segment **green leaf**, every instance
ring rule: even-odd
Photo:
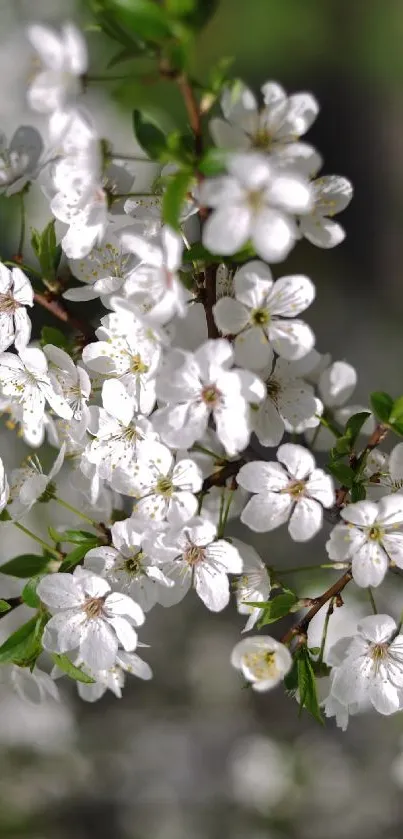
[[[5,507],[0,514],[0,521],[10,521],[11,519],[11,517],[9,513]]]
[[[98,543],[100,541],[96,534],[92,533],[88,531],[80,530],[67,529],[60,533],[60,537],[59,541],[64,542],[71,542],[77,544],[92,542]]]
[[[84,542],[78,545],[74,550],[67,554],[60,567],[59,572],[68,572],[78,564],[91,549],[97,546],[97,541],[91,540],[93,541]]]
[[[323,725],[323,718],[320,709],[318,700],[315,675],[307,647],[304,645],[298,648],[296,655],[297,663],[298,686],[300,709],[300,714],[304,708],[319,722]]]
[[[81,669],[73,664],[67,656],[54,653],[52,653],[51,657],[55,665],[61,669],[65,673],[73,680],[87,684],[91,684],[96,682]]]
[[[350,438],[351,442],[351,447],[353,447],[360,432],[364,424],[370,415],[366,410],[365,412],[360,412],[350,417],[346,424],[344,431],[344,434]]]
[[[0,614],[3,614],[11,610],[11,607],[8,602],[0,598]]]
[[[333,462],[328,465],[328,469],[332,474],[343,486],[350,487],[352,486],[355,476],[353,469],[345,464],[340,462]]]
[[[228,150],[221,148],[210,148],[203,157],[200,162],[198,168],[202,174],[208,177],[213,177],[221,174],[226,171],[226,163],[229,152]]]
[[[45,570],[48,564],[49,560],[48,556],[25,554],[16,557],[10,560],[1,566],[1,572],[7,575],[22,578],[28,578],[36,575]]]
[[[0,663],[8,663],[12,662],[21,666],[28,666],[34,662],[42,650],[41,640],[44,627],[48,619],[46,615],[42,615],[34,617],[14,632],[0,647]]]
[[[151,159],[158,160],[162,155],[166,148],[166,138],[164,133],[151,121],[144,118],[140,111],[136,110],[133,113],[133,125],[136,138],[142,148]]]
[[[290,613],[291,608],[297,604],[299,599],[296,594],[288,590],[287,592],[276,596],[265,605],[263,614],[259,621],[259,628],[275,622]],[[262,608],[262,604],[255,604],[261,606]]]
[[[365,500],[366,496],[366,489],[364,483],[357,482],[352,485],[351,492],[351,501],[354,503],[361,500]]]
[[[171,31],[166,11],[162,6],[158,5],[151,0],[112,0],[112,5],[115,10],[118,17],[138,39],[155,42],[159,42],[171,34]]]
[[[395,423],[399,425],[399,424],[403,423],[403,397],[400,397],[394,401],[392,409],[389,416],[389,423],[394,426]]]
[[[38,609],[40,606],[40,599],[36,591],[38,583],[42,579],[42,575],[37,575],[39,576],[32,577],[25,585],[21,595],[23,600],[29,607]]]
[[[186,199],[190,184],[193,178],[193,172],[184,170],[176,173],[170,180],[166,188],[163,198],[162,211],[163,221],[177,231],[180,229],[180,218]]]
[[[127,61],[149,54],[149,50],[144,43],[137,43],[139,44],[132,43],[128,46],[123,47],[120,51],[111,58],[107,65],[107,69],[111,69],[116,66]]]
[[[351,450],[351,441],[349,436],[343,435],[337,439],[336,443],[332,450],[332,457],[337,458],[343,457],[348,454]]]
[[[370,400],[371,408],[376,417],[383,423],[388,423],[390,415],[394,405],[394,402],[391,396],[384,392],[374,392],[370,394]]]
[[[403,421],[395,421],[392,426],[391,426],[394,432],[400,436],[403,436]]]
[[[48,326],[44,326],[41,331],[41,338],[40,342],[42,347],[46,346],[47,344],[51,344],[63,350],[68,353],[70,352],[69,342],[67,338],[60,329]]]
[[[216,263],[218,264],[227,262],[231,263],[236,262],[244,262],[256,256],[255,250],[251,246],[247,246],[237,253],[230,256],[213,254],[204,247],[200,242],[195,242],[186,253],[187,261],[206,261]]]
[[[55,220],[52,220],[44,229],[41,234],[38,230],[32,230],[31,240],[31,244],[41,268],[45,279],[51,280],[55,278],[56,271],[60,261],[62,251],[56,241],[55,230]]]
[[[200,29],[206,25],[214,14],[217,9],[219,4],[219,0],[165,0],[166,9],[170,15],[183,19],[185,23],[195,29]]]

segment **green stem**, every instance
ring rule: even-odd
[[[159,165],[156,161],[147,158],[129,154],[121,153],[117,153],[110,151],[109,155],[111,159],[115,160],[130,161],[142,163],[146,163],[155,165]]]
[[[325,415],[319,416],[317,414],[320,424],[318,427],[321,425],[328,429],[336,438],[342,437],[342,434],[333,421],[329,416],[323,416]]]
[[[318,663],[322,665],[325,648],[328,630],[331,615],[333,614],[334,606],[334,598],[331,598],[327,610],[323,628],[322,635],[320,650],[318,658]]]
[[[43,547],[48,552],[55,556],[59,560],[63,558],[62,554],[37,535],[23,525],[18,522],[13,521],[14,526],[22,532],[31,538]]]
[[[367,589],[369,601],[370,601],[373,612],[373,614],[378,614],[378,612],[373,593],[371,587],[368,587]]]
[[[64,500],[56,496],[52,499],[54,500],[70,512],[76,515],[84,520],[90,524],[94,527],[98,529],[99,526],[97,522],[96,522],[88,516]]]

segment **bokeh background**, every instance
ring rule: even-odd
[[[0,687],[0,837],[40,839],[298,839],[401,839],[403,824],[403,715],[388,719],[369,714],[353,719],[345,735],[330,722],[323,729],[307,717],[298,718],[297,704],[279,691],[259,696],[243,688],[228,659],[244,622],[230,607],[220,615],[210,615],[193,595],[171,611],[156,607],[149,616],[141,639],[152,646],[144,653],[156,672],[153,683],[129,682],[121,702],[109,695],[93,707],[78,701],[73,683],[61,685],[64,704],[49,703],[37,708],[21,704],[6,687]],[[364,404],[369,390],[381,389],[402,394],[403,132],[403,1],[391,0],[222,0],[220,10],[200,37],[194,57],[194,74],[202,78],[221,56],[235,56],[234,73],[256,88],[267,79],[276,79],[291,91],[311,89],[321,101],[321,113],[309,136],[325,158],[324,172],[344,174],[355,183],[355,198],[342,220],[349,236],[336,251],[320,251],[303,242],[297,246],[285,269],[307,272],[317,285],[318,297],[308,316],[317,334],[317,348],[356,365],[361,379],[356,398]],[[9,137],[21,122],[42,123],[27,113],[23,90],[30,73],[31,55],[24,39],[24,24],[33,20],[55,23],[68,17],[87,26],[92,22],[86,7],[70,0],[0,0],[0,127]],[[122,143],[122,150],[132,150],[130,111],[136,106],[160,111],[168,125],[185,121],[182,104],[169,83],[158,89],[135,81],[135,65],[132,81],[98,86],[87,94],[102,133]],[[322,560],[324,533],[303,549],[277,533],[257,538],[256,545],[263,559],[280,567]],[[11,255],[18,237],[13,200],[0,202],[0,254]],[[364,598],[356,602],[346,593],[346,606],[335,614],[329,638],[348,633],[358,615],[369,611]],[[93,73],[102,73],[115,48],[88,27]],[[377,592],[378,608],[399,615],[403,604],[401,580],[395,579]],[[11,465],[28,453],[13,431],[0,429],[0,454]],[[33,546],[2,525],[0,562]],[[291,580],[301,594],[316,595],[329,582],[318,574],[307,585],[302,574]],[[38,191],[31,200],[30,221],[39,227],[47,222],[46,205]],[[1,620],[0,638],[22,617],[17,611]],[[15,584],[0,574],[0,596],[16,594]],[[53,510],[43,508],[37,528],[55,521]],[[312,645],[320,634],[320,618],[312,631]]]

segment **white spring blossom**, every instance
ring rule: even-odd
[[[6,350],[14,343],[17,351],[23,350],[29,342],[31,334],[31,322],[26,309],[33,306],[33,290],[29,280],[20,268],[14,267],[10,270],[0,261],[0,352]]]
[[[292,657],[287,647],[270,636],[249,636],[236,644],[232,652],[231,661],[232,665],[241,672],[245,680],[250,683],[254,690],[260,692],[270,690],[280,683],[292,667]]]
[[[269,267],[260,261],[252,261],[243,266],[236,273],[233,280],[235,297],[220,297],[214,308],[214,317],[219,330],[225,335],[236,335],[234,347],[236,360],[240,365],[254,369],[260,369],[269,364],[273,357],[273,351],[287,360],[298,360],[308,353],[313,347],[315,340],[313,332],[307,324],[295,318],[311,304],[315,296],[315,287],[306,276],[289,276],[283,277],[274,282]]]
[[[277,449],[277,462],[268,462],[256,461],[243,466],[238,475],[238,481],[245,489],[255,493],[248,502],[241,516],[241,520],[253,530],[260,532],[270,531],[289,521],[288,528],[291,538],[296,541],[305,541],[312,538],[322,527],[323,517],[323,507],[331,507],[335,499],[332,478],[316,466],[314,458],[308,450],[301,446],[293,444],[284,444]]]
[[[360,501],[346,506],[341,512],[343,522],[338,524],[333,528],[326,546],[330,559],[337,562],[349,559],[352,563],[352,571],[355,582],[362,587],[381,585],[390,562],[403,569],[403,495],[399,494],[381,498],[378,503],[371,501]]]

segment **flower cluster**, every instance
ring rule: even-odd
[[[284,274],[276,269],[303,236],[319,248],[333,248],[345,238],[343,228],[332,218],[349,204],[353,190],[346,177],[316,175],[323,164],[317,151],[302,139],[318,114],[318,103],[309,92],[289,95],[274,81],[263,84],[260,101],[243,83],[221,83],[221,114],[208,121],[215,148],[203,148],[202,119],[210,109],[197,97],[186,75],[164,72],[181,86],[194,136],[165,135],[136,115],[137,141],[162,168],[146,194],[130,191],[147,157],[123,166],[110,141],[100,137],[84,101],[89,62],[85,40],[72,23],[57,31],[35,23],[26,34],[42,65],[28,89],[28,104],[42,115],[48,148],[34,129],[22,128],[3,149],[0,179],[5,190],[23,194],[36,183],[47,195],[52,216],[43,234],[36,231],[32,241],[41,271],[27,265],[22,234],[18,255],[0,268],[0,406],[8,426],[18,427],[26,445],[37,450],[46,441],[60,452],[46,475],[36,453],[8,474],[0,459],[0,502],[2,526],[29,529],[20,523],[29,510],[43,503],[68,507],[71,525],[49,528],[50,543],[31,532],[45,554],[17,557],[1,567],[4,573],[28,580],[20,597],[36,613],[24,629],[25,649],[18,631],[0,649],[0,661],[10,665],[10,681],[37,695],[56,691],[53,680],[65,673],[76,680],[82,697],[93,702],[108,689],[120,696],[127,672],[148,680],[151,667],[137,655],[138,633],[151,609],[176,605],[193,589],[208,611],[219,612],[227,606],[235,590],[237,611],[248,618],[244,633],[306,608],[308,612],[279,640],[267,635],[246,636],[233,648],[232,663],[257,692],[273,688],[285,679],[288,690],[314,715],[320,715],[315,679],[331,671],[325,713],[346,724],[348,716],[370,703],[382,714],[402,708],[403,672],[400,628],[390,616],[374,615],[361,620],[355,638],[341,639],[325,658],[326,626],[319,656],[307,647],[307,627],[320,608],[341,605],[341,591],[351,581],[372,591],[390,571],[403,568],[403,443],[387,455],[377,449],[390,427],[399,432],[399,400],[385,407],[385,393],[374,401],[378,424],[368,408],[349,404],[358,377],[352,365],[317,353],[314,333],[304,318],[315,298],[315,285],[305,274]],[[268,533],[286,524],[292,541],[306,542],[330,526],[327,567],[344,573],[320,598],[304,599],[282,585],[249,542],[253,532]],[[33,336],[28,311],[33,305],[42,306],[63,324]],[[62,467],[76,505],[61,497],[57,484]],[[244,541],[230,537],[227,525],[237,515],[243,526]],[[35,664],[44,649],[55,664],[50,677]],[[318,466],[312,451],[331,452]],[[77,516],[86,522],[86,530],[77,529]],[[28,664],[33,676],[21,676]]]

